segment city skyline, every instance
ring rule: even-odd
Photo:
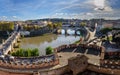
[[[0,0],[0,20],[25,20],[34,19],[51,18],[62,18],[69,19],[73,18],[82,19],[101,18],[112,19],[119,19],[120,17],[120,8],[119,10],[120,5],[118,4],[120,4],[119,0],[59,0],[61,1],[55,0]]]

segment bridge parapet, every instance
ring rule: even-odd
[[[0,48],[1,52],[2,52],[4,53],[0,53],[1,54],[9,54],[7,53],[13,49],[13,45],[20,36],[20,32],[15,32],[17,31],[13,32],[13,34],[2,44]]]

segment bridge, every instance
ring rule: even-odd
[[[84,36],[87,35],[87,32],[85,28],[83,27],[82,27],[78,26],[80,27],[76,26],[71,27],[69,26],[62,26],[62,28],[57,30],[57,31],[55,32],[60,33],[63,31],[65,32],[65,34],[69,35],[68,30],[69,30],[73,31],[74,35],[80,35]],[[84,33],[84,34],[83,35],[83,33]]]
[[[0,45],[0,55],[7,55],[8,53],[9,52],[13,50],[15,46],[15,44],[18,40],[20,37],[20,32],[14,31],[16,32],[13,32],[11,36],[4,42]]]

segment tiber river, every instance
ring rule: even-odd
[[[72,30],[68,30],[68,33],[71,35],[68,36],[64,35],[65,31],[64,33],[64,30],[62,30],[62,34],[60,35],[49,33],[51,34],[46,34],[41,36],[33,37],[23,38],[21,42],[21,48],[38,48],[39,50],[40,55],[45,55],[45,51],[46,47],[50,46],[54,48],[64,44],[69,44],[73,43],[81,38],[79,37],[81,36],[75,36],[71,34],[74,34],[74,31]]]

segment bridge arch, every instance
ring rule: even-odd
[[[58,29],[57,32],[59,34],[64,34],[73,35],[86,36],[87,35],[87,31],[83,29]]]
[[[81,28],[75,30],[75,35],[79,35],[85,37],[87,35],[87,31],[85,29]]]

